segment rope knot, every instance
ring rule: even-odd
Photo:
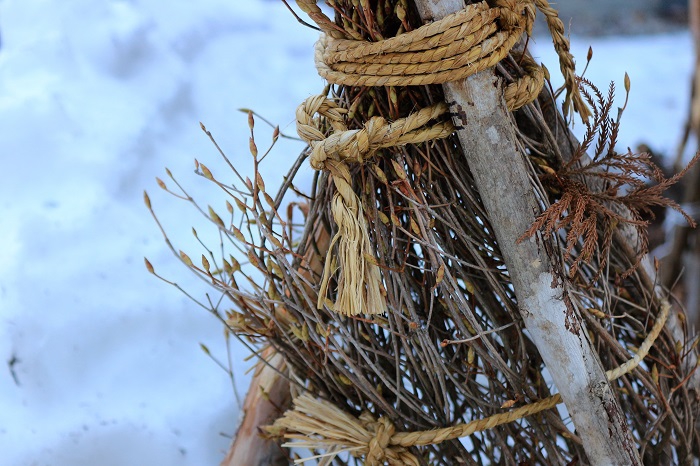
[[[388,133],[389,125],[383,117],[372,117],[360,130],[351,130],[343,129],[332,134],[321,141],[313,141],[309,143],[312,149],[310,160],[311,166],[317,170],[327,170],[326,162],[329,158],[341,162],[350,162],[363,165],[378,149],[392,144],[392,135]]]
[[[367,435],[371,435],[366,448],[360,450],[360,454],[365,453],[365,464],[369,466],[381,466],[387,463],[392,466],[419,466],[417,458],[404,446],[392,441],[396,430],[394,424],[386,417],[380,417],[378,421],[369,413],[363,413],[359,418]]]
[[[389,445],[390,445],[391,438],[395,431],[393,423],[386,417],[382,417],[377,421],[366,422],[365,426],[369,432],[373,434],[373,436],[368,443],[368,450],[366,456],[366,464],[371,465],[381,465],[387,460],[387,456],[396,457],[396,454],[391,454]]]
[[[526,6],[526,3],[518,0],[495,0],[495,5],[500,8],[500,12],[499,23],[502,29],[508,31],[520,28],[522,27],[524,20],[524,14]]]
[[[326,305],[331,309],[346,315],[385,313],[386,306],[379,268],[374,258],[368,232],[368,226],[360,199],[353,190],[353,180],[347,162],[362,164],[380,148],[423,142],[449,136],[455,129],[450,121],[442,121],[429,126],[428,123],[443,116],[449,110],[445,102],[424,109],[389,124],[383,117],[372,117],[361,129],[348,130],[344,117],[346,110],[339,108],[337,104],[323,95],[309,97],[296,111],[298,134],[311,146],[310,165],[317,170],[326,170],[331,174],[336,190],[331,206],[331,212],[337,227],[337,232],[331,241],[325,263],[317,305],[319,309]],[[329,283],[336,270],[336,265],[339,271],[337,282],[337,296],[335,304],[326,300]],[[331,252],[337,243],[337,263]],[[329,125],[334,132],[326,137]]]

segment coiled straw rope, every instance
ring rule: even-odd
[[[322,13],[315,0],[297,0],[298,5],[319,25],[323,33],[315,48],[315,60],[319,74],[331,83],[349,86],[401,86],[434,84],[457,81],[494,66],[506,56],[525,32],[530,33],[537,7],[546,15],[567,87],[565,111],[572,105],[586,119],[590,114],[578,91],[568,42],[563,34],[563,25],[546,0],[496,0],[493,9],[485,2],[469,5],[461,11],[407,33],[376,42],[348,38],[350,33],[341,29]],[[447,106],[422,110],[416,115],[388,124],[385,120],[373,118],[360,130],[347,131],[342,110],[323,97],[312,97],[302,104],[297,112],[298,132],[312,147],[312,166],[317,169],[331,171],[338,193],[333,199],[332,213],[338,228],[330,249],[337,246],[337,263],[329,253],[326,259],[320,290],[318,308],[326,304],[335,311],[347,315],[383,313],[386,309],[380,273],[372,252],[361,202],[353,192],[348,162],[362,163],[380,148],[447,137],[453,130],[451,125],[441,122],[419,131],[416,121],[424,125],[447,112]],[[524,53],[521,61],[527,75],[505,88],[505,97],[508,108],[514,110],[534,100],[543,86],[545,71]],[[339,271],[336,303],[326,300],[330,279],[337,265]],[[317,111],[336,132],[327,139],[321,130],[322,122],[313,118]]]
[[[507,8],[490,8],[485,2],[472,5],[463,10],[410,32],[374,43],[362,41],[335,39],[324,36],[316,43],[315,60],[319,74],[330,82],[352,86],[394,86],[423,85],[457,81],[483,70],[494,66],[507,55],[525,30],[526,21]]]
[[[325,454],[295,461],[296,464],[324,457],[330,459],[345,451],[356,457],[364,457],[366,466],[377,466],[387,463],[392,466],[420,464],[417,458],[409,451],[410,447],[428,445],[463,437],[529,416],[554,407],[562,401],[558,394],[510,411],[456,426],[416,432],[397,432],[390,420],[382,416],[378,421],[366,412],[357,418],[341,410],[332,404],[305,394],[294,399],[294,409],[287,412],[268,429],[271,433],[294,441],[282,445],[286,447],[305,448],[311,450],[326,450]],[[606,372],[608,380],[612,381],[632,371],[646,356],[665,324],[671,305],[664,300],[659,314],[650,332],[634,357],[615,369]]]

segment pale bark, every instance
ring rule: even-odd
[[[443,84],[447,100],[455,117],[459,140],[494,230],[517,295],[522,318],[548,369],[566,405],[591,464],[604,466],[617,465],[641,465],[640,459],[623,414],[608,382],[599,360],[588,339],[584,323],[578,313],[566,299],[567,292],[555,276],[549,257],[540,251],[534,240],[517,244],[517,240],[533,221],[538,205],[528,175],[528,168],[516,145],[516,135],[503,98],[502,84],[492,71],[485,71],[460,82]],[[439,19],[464,7],[462,0],[415,0],[419,13],[424,20]]]

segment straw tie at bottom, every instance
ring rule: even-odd
[[[463,437],[526,417],[554,407],[561,402],[561,396],[557,394],[513,410],[455,426],[415,432],[395,432],[395,428],[389,419],[384,417],[376,421],[368,412],[357,418],[352,416],[329,402],[304,394],[294,399],[294,408],[286,412],[282,418],[278,419],[270,430],[278,435],[282,432],[285,438],[298,441],[285,443],[285,447],[307,448],[313,450],[327,449],[327,453],[323,454],[318,457],[333,457],[341,451],[346,451],[356,457],[365,457],[367,465],[380,465],[387,461],[390,465],[418,464],[417,458],[407,449],[414,446],[423,446]],[[663,301],[655,323],[636,354],[622,365],[606,372],[608,380],[612,381],[632,371],[646,356],[664,327],[670,311],[670,303]],[[298,464],[307,460],[303,459],[294,462]]]

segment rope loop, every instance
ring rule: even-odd
[[[326,34],[322,35],[315,48],[315,62],[319,74],[330,83],[352,86],[403,86],[436,84],[460,80],[493,66],[506,57],[528,26],[529,15],[525,14],[529,0],[501,0],[498,2],[514,6],[491,8],[484,2],[471,5],[444,18],[407,33],[376,42],[342,39]]]
[[[393,423],[387,417],[381,417],[378,422],[369,416],[370,419],[364,425],[368,432],[373,434],[367,445],[367,452],[365,456],[365,464],[373,466],[378,465],[382,465],[388,462],[391,464],[397,464],[396,461],[400,460],[401,454],[405,449],[401,447],[394,449],[390,447],[390,442],[395,430]]]

